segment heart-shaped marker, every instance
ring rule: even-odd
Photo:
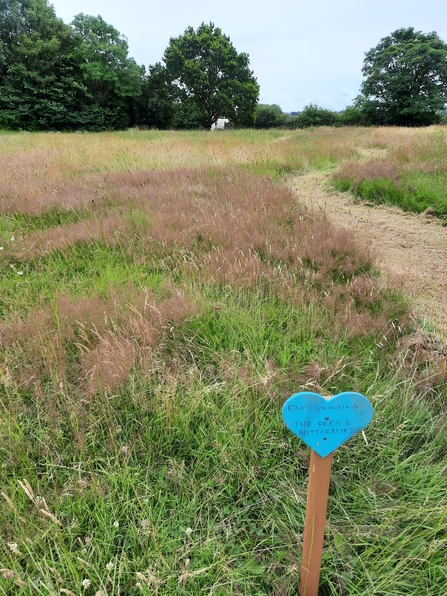
[[[345,392],[327,399],[319,394],[311,392],[302,392],[293,395],[286,401],[282,409],[282,415],[285,425],[319,455],[324,458],[349,439],[368,425],[373,416],[373,408],[367,398],[361,394],[353,392]]]

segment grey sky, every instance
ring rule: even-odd
[[[260,103],[278,104],[287,112],[301,109],[310,102],[336,110],[344,109],[358,93],[362,78],[361,69],[365,52],[377,44],[384,36],[401,27],[412,27],[425,33],[435,31],[447,42],[447,0],[229,0],[220,3],[207,0],[159,0],[151,2],[147,0],[50,0],[58,16],[68,24],[78,12],[101,17],[128,38],[130,55],[140,64],[147,66],[161,60],[170,38],[180,36],[189,25],[196,28],[203,22],[212,22],[229,36],[237,51],[249,53],[251,67],[261,87]]]

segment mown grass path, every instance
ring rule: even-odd
[[[304,175],[292,178],[291,184],[299,199],[311,207],[323,210],[329,219],[335,223],[357,231],[363,242],[369,241],[378,255],[383,278],[389,286],[401,285],[406,293],[411,297],[416,317],[432,325],[435,331],[447,339],[447,228],[428,214],[414,215],[388,206],[373,206],[363,203],[355,203],[351,195],[328,189],[326,183],[330,176],[330,173],[313,171]]]

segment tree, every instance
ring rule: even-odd
[[[438,121],[438,112],[443,109],[447,101],[447,46],[435,32],[424,34],[411,28],[401,28],[381,40],[379,44],[366,53],[362,71],[366,78],[362,84],[360,101],[361,109],[367,118],[374,124],[401,125],[409,126],[428,125]]]
[[[338,124],[341,126],[368,126],[370,122],[367,117],[363,110],[363,102],[362,102],[356,98],[352,105],[348,105],[342,112],[338,114]]]
[[[126,128],[131,121],[132,101],[141,95],[141,70],[134,60],[128,57],[128,46],[126,38],[119,33],[113,26],[106,23],[101,16],[94,17],[81,13],[76,16],[71,24],[76,36],[82,41],[78,45],[76,57],[83,74],[83,81],[102,120],[102,127],[119,128]]]
[[[279,105],[275,104],[270,105],[268,104],[258,104],[256,108],[256,112],[255,125],[256,128],[276,128],[280,127],[284,125],[286,121],[286,117]]]
[[[11,66],[11,51],[17,44],[19,34],[23,32],[21,13],[21,5],[15,0],[0,0],[0,84],[2,86]]]
[[[30,130],[56,130],[126,128],[135,118],[135,100],[141,93],[142,69],[132,60],[127,57],[128,48],[126,39],[113,27],[109,25],[100,17],[92,17],[81,14],[76,17],[71,27],[58,18],[48,0],[0,0],[0,126],[7,128],[22,128]]]
[[[80,72],[73,55],[77,42],[70,27],[57,18],[53,9],[46,0],[0,0],[0,126],[8,128],[25,128],[30,130],[67,129],[82,125],[86,118],[84,106],[87,96],[87,91],[81,81]]]
[[[304,128],[314,126],[333,126],[338,123],[338,114],[328,109],[322,108],[315,104],[310,103],[309,105],[305,106],[301,112],[291,122],[291,128]]]
[[[140,101],[140,124],[153,128],[162,129],[168,129],[172,127],[175,115],[174,91],[170,81],[168,80],[166,70],[160,62],[155,63],[157,64],[149,66],[149,73],[144,78],[142,88],[142,95]]]
[[[221,117],[229,118],[234,123],[240,125],[252,125],[259,93],[259,86],[249,67],[249,56],[245,53],[237,53],[229,38],[211,23],[203,24],[195,31],[192,27],[188,27],[183,35],[171,39],[163,57],[166,79],[171,87],[177,115],[184,115],[184,119],[208,129]],[[177,123],[180,127],[182,123],[177,117]]]

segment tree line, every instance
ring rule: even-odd
[[[250,67],[248,53],[238,53],[228,37],[212,23],[200,25],[197,30],[188,26],[183,35],[171,39],[160,62],[145,68],[128,55],[128,44],[125,36],[99,16],[80,14],[68,25],[58,18],[48,0],[0,0],[0,128],[30,130],[89,130],[93,131],[123,129],[134,126],[163,129],[208,129],[221,117],[229,118],[234,126],[266,128],[282,126],[296,127],[346,125],[397,125],[416,126],[433,124],[442,120],[447,97],[447,45],[434,33],[424,34],[411,28],[397,30],[365,54],[361,94],[340,114],[311,103],[299,113],[286,116],[278,105],[258,104],[259,85]]]
[[[352,104],[339,113],[311,103],[300,112],[289,115],[284,114],[278,105],[257,105],[256,126],[263,128],[283,126],[293,128],[303,128],[311,126],[345,126],[349,125],[364,126],[376,125],[387,126],[426,126],[438,123],[447,123],[446,103],[447,99],[447,44],[440,39],[436,32],[425,34],[410,27],[398,29],[381,40],[377,46],[368,51],[365,55],[362,71],[365,78],[361,86],[361,91]]]
[[[120,32],[101,18],[79,13],[69,26],[58,18],[48,0],[0,0],[0,127],[9,129],[40,130],[88,130],[123,129],[133,126],[144,126],[158,128],[209,128],[222,116],[229,118],[237,126],[253,126],[259,94],[259,86],[249,67],[248,54],[237,52],[228,37],[212,24],[203,24],[196,30],[189,27],[181,37],[171,39],[161,62],[146,68],[128,56],[128,42]]]

